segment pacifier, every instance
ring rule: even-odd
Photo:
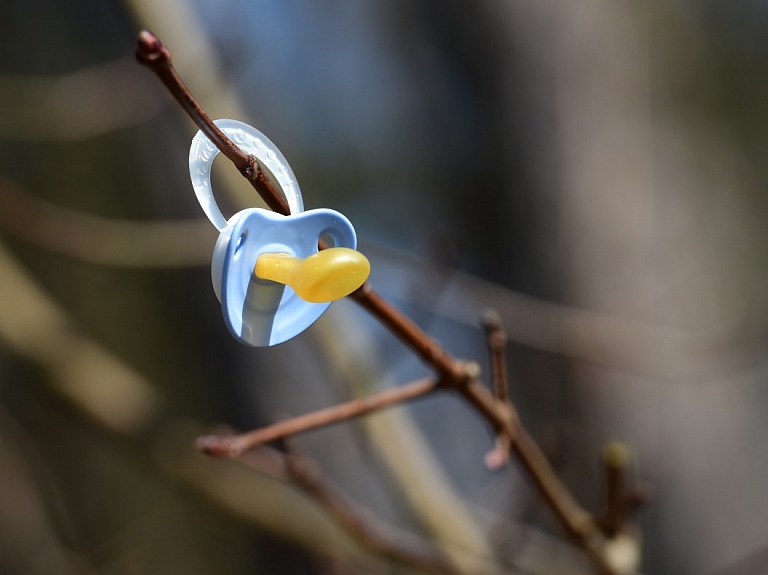
[[[282,190],[290,209],[288,216],[260,208],[246,208],[226,220],[222,214],[213,196],[210,178],[213,161],[220,150],[200,131],[192,141],[189,159],[190,173],[194,190],[203,211],[220,233],[213,252],[212,279],[214,290],[221,303],[225,322],[233,336],[244,344],[261,347],[276,345],[295,337],[313,324],[328,308],[334,300],[344,297],[362,285],[370,273],[370,263],[356,248],[356,232],[347,218],[337,211],[326,209],[304,211],[301,193],[292,170],[281,153],[269,139],[253,127],[235,120],[218,120],[214,123],[242,150],[254,156]],[[318,244],[321,237],[331,237],[335,246],[319,252]]]

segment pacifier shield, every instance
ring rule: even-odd
[[[261,347],[276,345],[294,337],[309,327],[327,310],[331,303],[310,303],[300,298],[290,287],[257,277],[254,273],[255,262],[262,253],[286,253],[299,258],[305,258],[317,252],[319,237],[329,234],[337,247],[356,248],[356,236],[352,224],[341,213],[328,209],[318,209],[285,216],[258,207],[241,211],[229,220],[214,254],[213,275],[214,286],[220,297],[225,321],[232,335],[244,344]]]

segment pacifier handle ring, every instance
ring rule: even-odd
[[[241,150],[254,156],[273,174],[287,201],[291,214],[296,215],[304,210],[301,192],[295,177],[287,161],[277,147],[262,133],[248,124],[233,119],[221,119],[214,122]],[[220,151],[202,131],[198,131],[192,141],[189,158],[190,174],[194,191],[203,210],[211,222],[219,231],[223,231],[228,224],[214,198],[211,183],[211,170],[214,159]]]

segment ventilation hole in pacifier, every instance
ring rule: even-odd
[[[336,247],[336,243],[334,239],[331,234],[326,232],[321,235],[319,239],[318,246],[320,249],[321,245],[323,249],[331,248]]]

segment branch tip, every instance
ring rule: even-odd
[[[162,61],[170,60],[171,54],[169,50],[164,46],[157,36],[148,30],[142,30],[138,35],[135,53],[137,60],[144,65],[150,65]]]
[[[599,522],[604,532],[609,538],[615,536],[623,530],[632,509],[633,492],[628,492],[626,484],[626,473],[632,459],[632,453],[629,446],[621,442],[613,441],[606,446],[603,451],[603,460],[605,469],[606,485],[606,504]]]
[[[485,455],[484,460],[485,467],[490,471],[498,471],[505,467],[509,463],[511,454],[511,442],[508,436],[504,435],[498,437],[495,446]]]
[[[603,458],[606,465],[613,468],[622,469],[628,467],[632,459],[632,453],[630,447],[624,443],[615,441],[608,444],[604,449],[603,454]]]
[[[500,316],[496,310],[491,308],[487,308],[481,315],[481,320],[483,327],[487,330],[497,330],[501,328],[501,320]]]
[[[212,435],[198,437],[195,441],[195,448],[201,452],[209,456],[221,458],[227,458],[235,456],[237,451],[232,444],[232,441],[228,438],[224,438]]]
[[[495,397],[504,404],[510,405],[509,393],[508,370],[506,357],[507,335],[502,325],[500,315],[493,309],[488,309],[483,312],[481,319],[486,337],[486,342],[489,354],[489,362],[491,373],[491,379]]]

